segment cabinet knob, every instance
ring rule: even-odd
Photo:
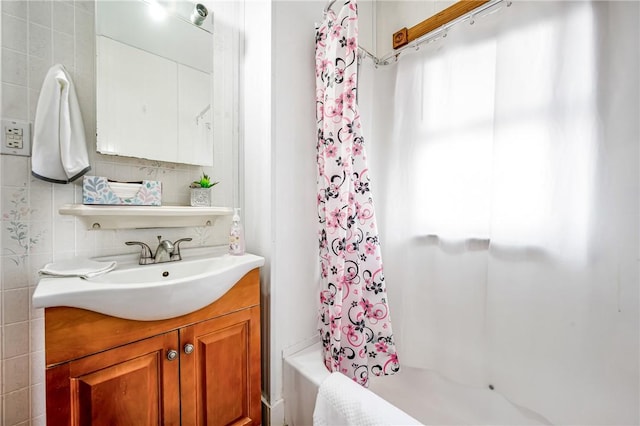
[[[171,361],[175,360],[178,356],[178,352],[175,350],[169,350],[167,353],[167,358],[170,362]]]
[[[193,353],[194,349],[194,345],[189,343],[187,344],[185,344],[184,349],[185,354],[189,354]]]

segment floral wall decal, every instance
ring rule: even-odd
[[[153,179],[157,179],[159,175],[163,175],[167,173],[166,167],[170,167],[171,171],[175,170],[175,165],[170,163],[164,163],[159,161],[153,160],[144,163],[139,166],[139,170],[144,173],[149,177]]]
[[[31,249],[38,243],[44,232],[39,232],[34,235],[30,235],[30,229],[28,220],[30,216],[35,210],[30,208],[27,199],[27,190],[23,188],[12,193],[9,201],[10,207],[8,212],[3,213],[4,228],[8,233],[10,239],[14,241],[14,248],[7,247],[3,247],[4,251],[9,254],[9,258],[17,265],[24,264]]]

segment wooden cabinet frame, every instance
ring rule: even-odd
[[[45,345],[48,423],[57,425],[118,424],[198,425],[261,424],[259,270],[255,269],[248,273],[222,298],[200,310],[180,317],[157,321],[132,321],[75,308],[59,307],[45,309]],[[126,408],[133,403],[127,398],[129,392],[143,404],[139,410]],[[102,394],[120,394],[116,409],[113,401]],[[109,417],[121,407],[124,414],[122,419]],[[166,356],[173,350],[178,352],[177,358],[171,362]],[[193,351],[185,350],[187,344],[193,345]]]

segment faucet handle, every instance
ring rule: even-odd
[[[135,241],[129,241],[124,243],[127,245],[141,245],[141,251],[139,261],[139,265],[145,265],[153,262],[153,258],[152,256],[150,247],[146,243]]]
[[[192,241],[192,238],[188,237],[190,238],[183,238],[178,240],[173,243],[174,247],[173,254],[172,252],[171,259],[174,260],[181,260],[180,245],[180,243],[187,241]]]

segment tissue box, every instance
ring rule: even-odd
[[[157,181],[149,181],[145,180],[140,183],[110,183],[107,178],[94,176],[83,176],[83,204],[104,205],[136,205],[157,206],[161,206],[161,182]]]

